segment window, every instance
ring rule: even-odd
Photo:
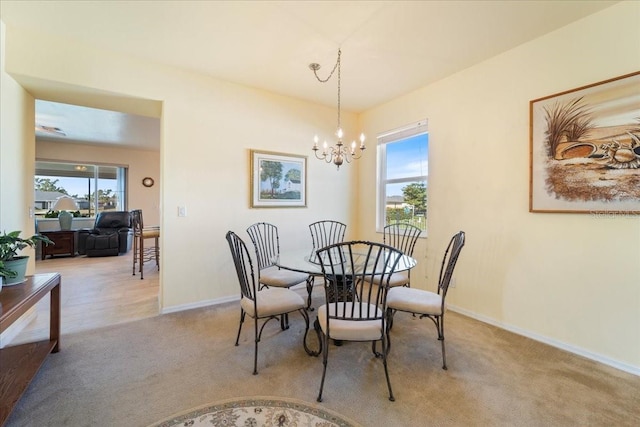
[[[378,136],[378,170],[377,227],[380,232],[386,225],[399,222],[408,222],[422,229],[424,234],[427,229],[427,188],[428,166],[428,144],[427,121],[425,120]]]
[[[80,215],[89,217],[94,216],[98,212],[109,210],[126,210],[126,184],[127,168],[120,166],[95,165],[54,162],[36,161],[36,169],[34,182],[35,196],[35,211],[37,216],[45,216],[51,209],[57,198],[63,195],[70,195],[78,204]]]

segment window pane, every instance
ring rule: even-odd
[[[387,166],[387,180],[400,178],[411,177],[424,176],[428,174],[428,134],[421,134],[386,144]]]
[[[98,187],[97,191],[98,207],[99,212],[106,210],[117,210],[119,198],[117,180],[117,168],[113,167],[100,166],[98,176]]]
[[[427,200],[426,193],[426,181],[410,181],[399,184],[387,184],[386,189],[387,195],[385,213],[385,225],[401,222],[407,222],[424,230],[426,229],[426,204]]]
[[[80,165],[81,164],[36,161],[35,188],[35,211],[37,216],[43,216],[50,211],[57,198],[65,194],[73,197],[78,205],[80,214],[84,216],[93,216],[98,212],[105,210],[126,210],[125,202],[126,174],[126,168],[114,166]]]
[[[383,134],[378,137],[379,173],[378,180],[380,185],[378,190],[377,223],[378,231],[382,231],[383,227],[392,223],[407,222],[416,226],[426,232],[426,211],[427,198],[426,193],[428,177],[428,134],[426,126],[426,119],[413,125]]]

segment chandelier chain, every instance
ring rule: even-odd
[[[350,163],[353,160],[359,159],[362,155],[366,147],[364,143],[365,139],[364,133],[360,135],[360,141],[359,152],[356,152],[357,146],[354,140],[349,147],[345,146],[342,141],[343,136],[343,132],[341,128],[341,50],[339,49],[336,63],[329,75],[326,79],[321,79],[316,72],[320,68],[320,64],[316,63],[309,64],[309,68],[313,71],[316,78],[320,83],[325,83],[331,79],[337,69],[338,73],[337,92],[337,121],[338,126],[336,134],[338,138],[337,143],[333,146],[328,146],[326,140],[320,154],[319,153],[320,149],[318,145],[319,140],[317,134],[314,138],[314,144],[312,149],[318,159],[326,161],[328,163],[332,162],[336,165],[338,170],[344,162]]]
[[[340,101],[341,83],[341,51],[339,48],[338,55],[337,65],[338,69],[338,74],[337,95],[337,106],[338,112],[337,116],[338,124],[338,129],[342,128],[341,127],[341,105]]]
[[[341,126],[341,105],[340,101],[341,83],[341,49],[338,50],[337,60],[332,70],[326,79],[321,79],[318,75],[317,70],[320,68],[319,64],[311,64],[310,67],[313,71],[315,76],[319,82],[324,83],[328,82],[334,74],[337,68],[338,73],[337,100],[338,117],[337,115],[338,123],[338,130]]]
[[[320,65],[318,64],[310,64],[310,68],[314,71],[314,74],[318,81],[322,82],[320,83],[325,83],[329,81],[340,64],[341,51],[339,48],[338,54],[337,61],[332,70],[326,79],[322,79],[318,76],[317,71],[320,67]]]

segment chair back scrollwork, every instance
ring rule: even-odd
[[[310,224],[309,227],[312,239],[312,247],[316,250],[320,249],[333,244],[343,242],[346,230],[346,224],[332,220],[322,220]]]

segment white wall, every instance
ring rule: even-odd
[[[421,285],[434,290],[442,254],[451,235],[461,229],[467,232],[467,242],[457,266],[457,287],[449,291],[448,302],[464,313],[619,367],[640,374],[640,216],[602,218],[584,214],[529,213],[529,101],[541,97],[640,70],[640,2],[624,2],[368,112],[360,118],[367,133],[372,135],[427,117],[430,131],[430,154],[428,200],[429,232],[426,261],[429,278]],[[375,193],[372,186],[361,184],[360,212],[375,212]],[[370,182],[375,175],[375,159],[367,158],[360,171],[361,183]],[[375,228],[373,215],[362,215],[364,235]]]
[[[308,224],[317,220],[331,218],[350,224],[356,219],[353,205],[355,168],[344,166],[338,173],[333,167],[312,158],[308,159],[308,207],[293,209],[249,209],[249,149],[255,149],[311,156],[312,137],[316,133],[331,134],[335,125],[335,113],[332,109],[158,65],[95,49],[79,42],[7,27],[7,71],[36,95],[40,87],[58,87],[89,88],[92,96],[101,92],[162,102],[162,134],[160,161],[162,249],[160,274],[162,306],[165,311],[206,304],[216,299],[237,298],[239,291],[228,247],[224,237],[227,230],[235,230],[250,244],[245,229],[256,221],[272,222],[281,228],[280,242],[283,249],[307,248],[310,244]],[[343,113],[345,132],[351,132],[355,124],[355,116]],[[177,206],[187,207],[188,217],[177,217]],[[349,227],[347,233],[353,235],[355,230]],[[54,100],[50,93],[46,99]]]
[[[66,143],[46,141],[36,141],[36,160],[48,160],[65,161],[81,163],[91,163],[119,165],[128,167],[128,210],[137,209],[142,209],[143,211],[145,225],[155,225],[160,224],[160,151],[138,150],[129,149],[118,147],[109,147],[72,143]],[[154,186],[149,188],[142,186],[143,177],[152,177],[155,182]]]
[[[35,148],[34,107],[34,99],[10,76],[5,71],[5,53],[6,29],[4,23],[0,22],[0,91],[1,95],[0,103],[0,233],[21,230],[23,237],[29,237],[35,233],[35,223],[30,210],[34,205],[33,179],[34,169],[33,159]],[[20,253],[30,257],[26,274],[33,274],[35,267],[35,254],[33,249],[27,248]]]

